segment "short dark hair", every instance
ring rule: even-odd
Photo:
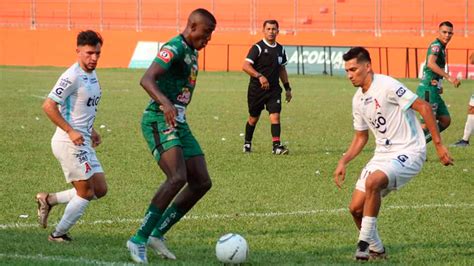
[[[77,36],[77,46],[82,46],[86,45],[95,46],[98,44],[103,44],[103,40],[100,34],[94,31],[90,30],[85,30],[87,31],[81,31]]]
[[[277,29],[279,29],[279,25],[277,20],[265,20],[263,24],[263,27],[265,27],[267,23],[268,24],[276,25]]]
[[[195,14],[199,14],[200,16],[204,17],[210,21],[211,23],[216,24],[217,24],[216,19],[212,13],[207,10],[203,8],[199,8],[192,11],[191,15]]]
[[[368,50],[363,47],[353,47],[343,55],[343,59],[344,61],[348,61],[352,59],[357,58],[357,62],[367,62],[371,63],[371,59]]]
[[[453,24],[449,21],[444,21],[439,24],[439,28],[441,28],[443,26],[447,26],[453,28]]]

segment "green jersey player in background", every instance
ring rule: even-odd
[[[440,133],[450,126],[451,120],[450,115],[447,107],[444,101],[440,96],[443,92],[443,88],[441,82],[443,78],[452,83],[454,87],[458,87],[460,85],[460,81],[455,77],[450,76],[445,70],[446,62],[446,47],[453,35],[453,24],[447,20],[439,24],[439,30],[437,39],[430,44],[427,53],[425,65],[423,69],[423,74],[422,79],[417,89],[417,96],[427,101],[432,105],[433,111],[438,122],[438,126]],[[431,142],[431,134],[422,124],[425,134],[426,142]]]
[[[190,210],[206,193],[211,187],[211,182],[202,150],[191,132],[186,120],[186,107],[190,103],[195,87],[198,70],[198,51],[207,45],[216,26],[216,19],[211,13],[204,9],[196,9],[190,14],[186,27],[183,32],[164,45],[142,78],[140,84],[150,96],[151,100],[144,113],[141,124],[143,134],[153,156],[166,176],[166,180],[161,184],[149,205],[142,223],[135,234],[127,242],[127,246],[134,261],[140,263],[147,263],[146,247],[148,246],[159,255],[167,259],[176,259],[175,255],[168,250],[163,241],[164,234]]]

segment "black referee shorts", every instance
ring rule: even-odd
[[[268,90],[264,90],[258,87],[258,88],[249,87],[247,96],[248,108],[250,116],[255,117],[259,117],[261,113],[264,108],[270,113],[281,113],[281,98],[282,88],[272,88]]]

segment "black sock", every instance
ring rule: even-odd
[[[432,141],[432,137],[431,134],[428,129],[424,129],[423,131],[424,131],[426,143],[428,143]],[[448,127],[445,127],[441,126],[439,122],[438,121],[437,125],[440,133],[446,129]]]
[[[281,144],[280,137],[281,132],[281,128],[280,124],[271,124],[271,132],[272,136],[273,146],[279,146]]]
[[[254,131],[256,127],[256,125],[250,125],[247,121],[245,129],[245,144],[250,143],[252,143],[251,142],[253,138]]]

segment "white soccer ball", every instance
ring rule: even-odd
[[[229,233],[220,237],[216,244],[216,256],[219,261],[223,263],[236,264],[245,262],[248,256],[248,251],[249,251],[247,242],[241,235],[233,233]]]

